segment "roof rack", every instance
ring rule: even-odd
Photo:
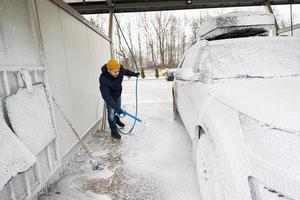
[[[275,20],[273,14],[261,12],[232,12],[227,14],[213,18],[205,22],[200,28],[197,34],[197,39],[215,40],[229,38],[244,37],[262,35],[267,36],[272,34],[272,29],[275,24]]]

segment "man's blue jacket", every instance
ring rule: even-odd
[[[121,65],[119,74],[117,77],[113,77],[107,70],[106,64],[101,68],[102,72],[99,78],[100,88],[101,94],[103,98],[107,105],[111,106],[114,110],[118,108],[117,100],[120,96],[121,98],[122,88],[122,83],[124,75],[129,76],[137,76],[137,73],[131,71],[125,68]]]

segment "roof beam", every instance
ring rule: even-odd
[[[300,0],[238,0],[203,0],[192,0],[192,3],[188,4],[186,0],[134,0],[117,0],[113,1],[114,6],[114,13],[129,12],[137,12],[154,11],[171,10],[190,9],[213,8],[229,7],[250,6],[255,6],[266,5],[267,1],[271,5],[281,5],[293,3],[294,4],[300,4]],[[110,10],[105,1],[91,2],[85,1],[85,3],[80,2],[76,3],[69,3],[70,7],[71,6],[81,14],[94,14],[109,13]]]

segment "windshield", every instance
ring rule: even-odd
[[[300,39],[282,38],[273,38],[269,39],[265,38],[252,38],[250,39],[241,39],[228,41],[216,42],[211,44],[204,49],[205,57],[201,64],[200,71],[204,70],[209,72],[210,80],[229,79],[262,78],[268,78],[292,76],[296,76],[300,75]]]

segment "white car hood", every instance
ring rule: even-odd
[[[289,78],[257,79],[253,79],[233,80],[229,82],[221,83],[217,83],[210,86],[210,92],[216,99],[238,111],[263,123],[285,130],[295,132],[300,132],[300,77],[287,77]]]

